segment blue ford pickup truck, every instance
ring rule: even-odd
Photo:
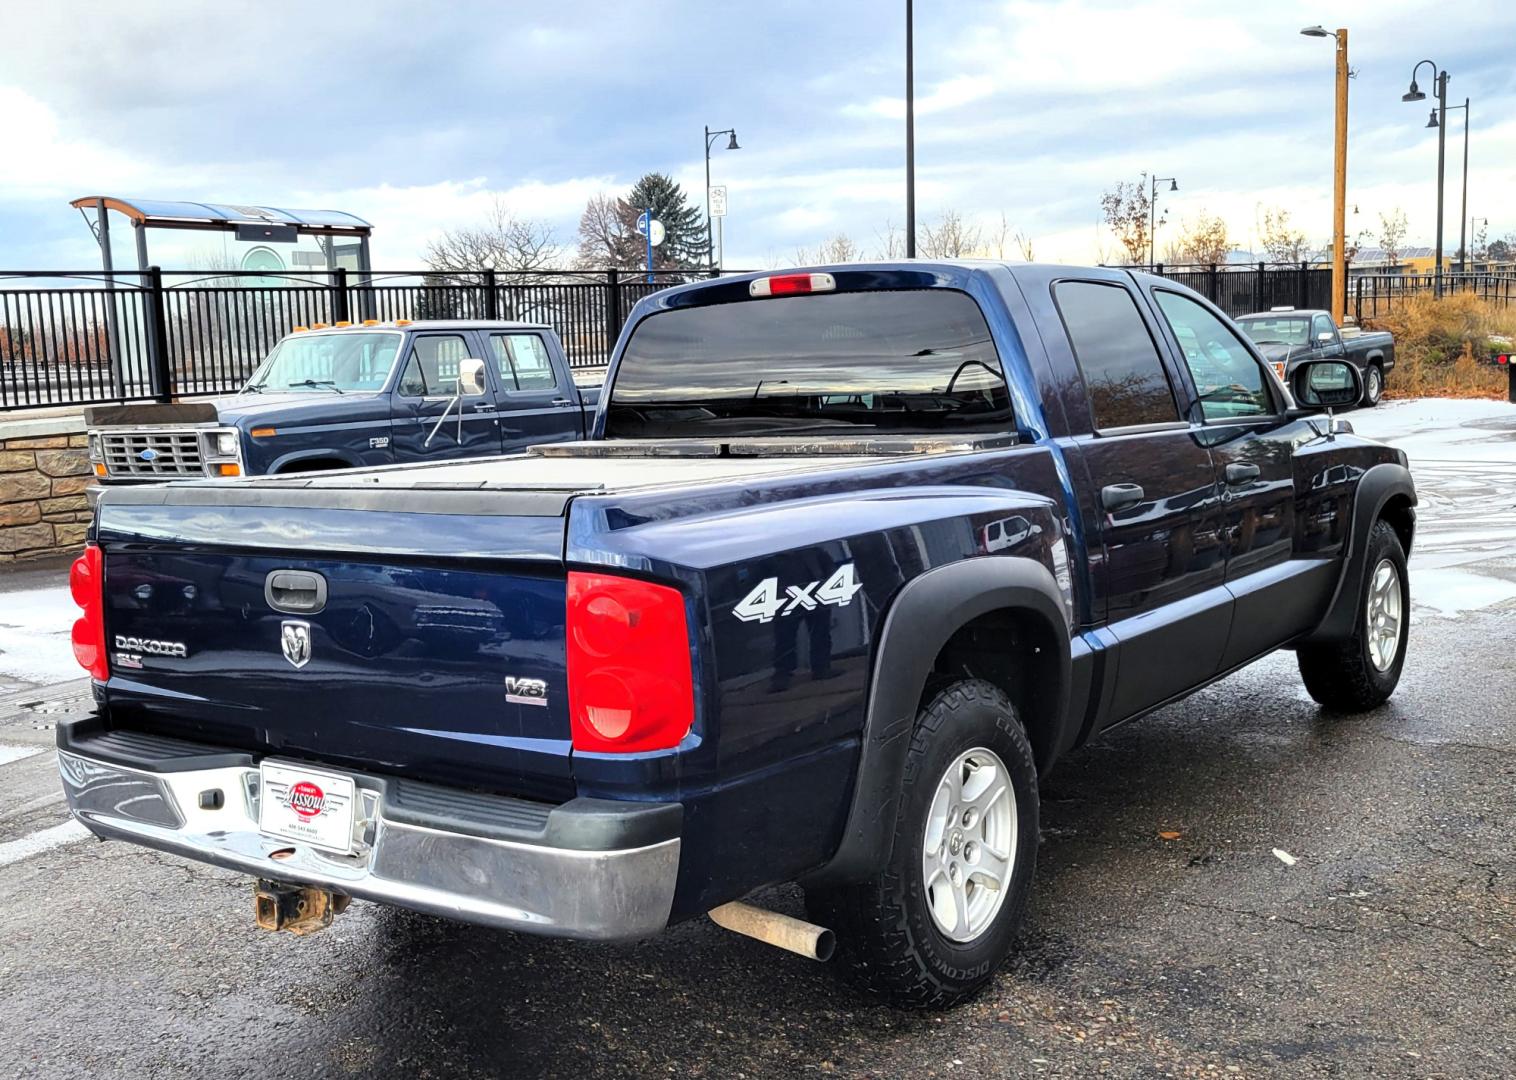
[[[310,472],[370,465],[491,456],[537,444],[585,438],[599,390],[577,386],[557,335],[548,325],[469,320],[370,322],[297,329],[278,343],[237,394],[212,401],[91,407],[86,413],[91,464],[100,486],[191,478]]]
[[[270,929],[319,930],[355,896],[491,926],[582,939],[635,939],[696,915],[818,959],[834,950],[856,983],[910,1007],[949,1005],[984,985],[1008,952],[1027,901],[1038,846],[1039,776],[1079,745],[1283,647],[1295,651],[1306,690],[1331,711],[1367,711],[1392,694],[1405,657],[1416,496],[1403,453],[1357,436],[1330,412],[1363,392],[1356,368],[1337,359],[1299,364],[1288,391],[1231,321],[1192,291],[1128,270],[980,263],[890,262],[727,278],[662,291],[636,305],[616,347],[590,439],[497,458],[306,475],[114,488],[102,495],[89,544],[73,571],[76,655],[94,678],[96,713],[57,728],[61,772],[72,812],[94,833],[244,872],[255,879],[257,922]],[[757,888],[784,881],[803,885],[809,919],[793,919],[743,902]]]

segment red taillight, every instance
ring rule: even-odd
[[[73,564],[70,573],[70,590],[75,603],[83,610],[83,615],[73,624],[72,635],[73,652],[77,660],[96,681],[104,681],[110,677],[106,650],[103,605],[103,560],[101,548],[91,543]]]
[[[618,576],[572,572],[568,576],[567,609],[567,668],[572,744],[575,750],[624,753],[666,749],[676,746],[692,728],[694,703],[690,645],[683,595],[676,589]]]
[[[800,273],[773,276],[755,279],[749,283],[749,295],[756,298],[776,296],[805,294],[835,290],[836,284],[834,276],[826,273]]]
[[[1508,355],[1500,355],[1496,357],[1496,363],[1502,365],[1509,364],[1510,359]]]

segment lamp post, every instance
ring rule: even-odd
[[[711,151],[714,141],[724,134],[730,136],[726,150],[740,150],[734,129],[711,130],[707,125],[704,129],[705,137],[705,190],[707,229],[708,262],[710,273],[714,276],[716,269],[715,265],[710,200],[711,179],[710,174],[710,163]]]
[[[1348,62],[1348,30],[1340,27],[1333,33],[1318,25],[1301,29],[1300,33],[1304,36],[1335,39],[1336,61],[1334,157],[1332,295],[1332,313],[1336,321],[1341,323],[1346,313],[1347,279],[1345,226],[1348,105],[1348,89],[1350,74]]]
[[[1448,72],[1440,69],[1432,60],[1422,60],[1415,65],[1408,91],[1402,97],[1403,102],[1425,101],[1426,95],[1418,87],[1415,77],[1421,66],[1426,65],[1433,69],[1438,103],[1438,107],[1433,114],[1438,130],[1437,213],[1436,228],[1434,296],[1441,298],[1443,291],[1443,228],[1444,206],[1444,170]]]
[[[1160,177],[1153,175],[1151,179],[1150,208],[1149,259],[1149,269],[1155,268],[1156,207],[1159,182],[1167,181],[1170,185],[1169,192],[1178,192],[1176,177]]]
[[[1461,110],[1465,112],[1463,159],[1462,193],[1460,219],[1459,272],[1467,272],[1469,256],[1467,249],[1467,230],[1469,223],[1467,208],[1468,154],[1470,117],[1470,100],[1467,96],[1463,105],[1446,107],[1446,112]],[[1428,123],[1429,128],[1438,126],[1438,115],[1433,111]]]
[[[906,0],[906,61],[905,65],[906,81],[905,97],[906,111],[906,226],[905,253],[907,258],[915,258],[916,252],[914,142],[913,45],[913,0]]]

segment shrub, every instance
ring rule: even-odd
[[[1430,293],[1411,296],[1391,312],[1364,322],[1367,328],[1391,331],[1395,338],[1396,365],[1386,381],[1386,397],[1398,398],[1430,396],[1505,399],[1507,392],[1507,377],[1503,370],[1479,363],[1493,352],[1492,337],[1516,337],[1516,309],[1498,307],[1471,293],[1455,293],[1436,300]]]

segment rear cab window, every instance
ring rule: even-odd
[[[970,295],[944,288],[823,293],[760,299],[662,311],[641,320],[628,342],[612,385],[605,430],[606,438],[650,438],[804,434],[1014,432],[1013,416],[1004,373],[983,314]]]

